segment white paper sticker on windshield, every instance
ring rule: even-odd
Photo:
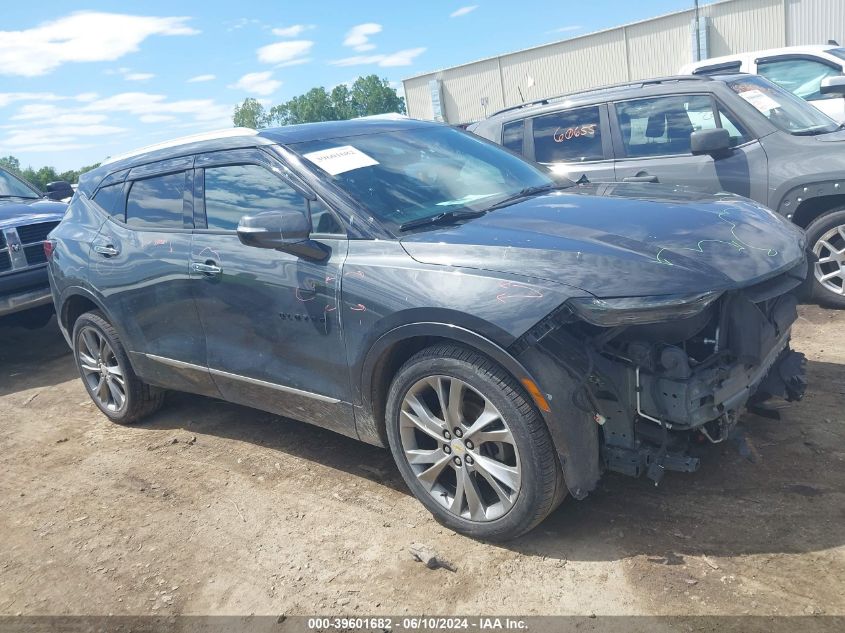
[[[304,154],[304,157],[331,175],[335,175],[364,167],[371,166],[379,164],[376,160],[352,146],[347,145]]]
[[[765,114],[780,107],[779,103],[761,91],[754,89],[745,91],[739,93],[740,96],[761,112]]]

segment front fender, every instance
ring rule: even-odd
[[[798,208],[808,200],[824,197],[839,197],[845,199],[845,178],[830,178],[810,183],[805,182],[798,184],[792,182],[786,187],[781,188],[773,194],[773,208],[788,219],[795,221],[794,216]]]

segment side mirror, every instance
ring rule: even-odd
[[[845,96],[845,75],[838,76],[832,76],[824,78],[821,82],[820,87],[820,92],[823,94],[831,94]]]
[[[312,228],[309,214],[297,211],[286,210],[277,212],[265,212],[254,215],[242,216],[237,229],[238,238],[243,244],[257,248],[274,249],[293,254],[300,257],[321,261],[330,255],[328,249],[323,245],[310,239],[310,235]]]
[[[690,147],[692,155],[699,155],[708,154],[714,157],[724,156],[731,151],[731,139],[729,131],[723,128],[716,128],[696,131],[690,134]]]
[[[46,184],[46,193],[48,198],[55,201],[59,201],[74,195],[74,191],[71,185],[65,181],[55,181]]]

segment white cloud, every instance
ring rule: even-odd
[[[38,121],[42,125],[94,125],[103,123],[107,117],[101,114],[87,114],[71,111],[66,108],[43,103],[23,105],[10,120]]]
[[[126,73],[124,76],[125,79],[129,81],[146,81],[155,77],[155,74],[151,73]]]
[[[42,150],[46,147],[62,147],[66,149],[81,147],[77,141],[78,137],[94,137],[122,133],[127,130],[121,127],[105,125],[53,125],[46,127],[28,127],[24,129],[13,129],[3,141],[5,146],[18,150],[36,151],[38,149]]]
[[[287,63],[302,56],[307,54],[313,46],[313,42],[308,40],[293,40],[289,41],[279,42],[261,47],[257,51],[259,61],[270,64],[278,64]]]
[[[122,75],[125,80],[130,81],[146,81],[155,77],[155,74],[151,73],[137,72],[133,72],[131,68],[127,67],[120,67],[118,68],[112,68],[102,71],[107,75]]]
[[[303,57],[280,63],[276,65],[276,68],[288,67],[302,65],[310,62],[314,60],[309,57]]]
[[[139,116],[139,120],[144,123],[156,123],[176,121],[178,119],[174,116],[170,115],[150,114]]]
[[[190,78],[186,82],[192,83],[212,81],[217,78],[214,74],[202,74]]]
[[[415,58],[427,50],[426,48],[415,48],[402,50],[391,54],[382,54],[366,56],[355,56],[332,61],[328,63],[335,66],[376,65],[383,67],[387,67],[408,66],[412,64]]]
[[[240,18],[232,22],[228,22],[229,28],[228,26],[227,31],[231,31],[238,30],[245,27],[249,25],[260,24],[260,20],[253,18]]]
[[[479,5],[468,5],[470,6],[465,6],[458,9],[450,14],[450,18],[460,17],[468,14],[472,12],[477,9]]]
[[[0,107],[4,107],[17,101],[47,101],[60,100],[66,98],[50,93],[14,92],[16,93],[0,93]]]
[[[140,92],[124,92],[89,103],[80,110],[84,112],[105,112],[109,113],[124,112],[138,116],[151,115],[188,115],[201,122],[227,120],[231,123],[231,108],[226,105],[221,105],[210,99],[202,99],[169,101],[165,95]]]
[[[133,130],[123,121],[132,115],[144,124],[162,124],[162,130],[180,127],[200,131],[231,126],[232,105],[221,104],[211,99],[169,100],[165,95],[142,92],[124,92],[100,99],[95,93],[84,93],[71,97],[55,95],[51,93],[5,93],[15,95],[49,97],[34,103],[24,103],[14,115],[8,119],[13,124],[1,126],[4,136],[0,138],[0,147],[9,147],[16,155],[31,152],[59,152],[92,148],[104,148],[117,144],[138,145],[144,142],[132,143],[128,134]],[[140,133],[146,143],[151,128],[146,128]],[[113,124],[107,121],[112,117],[123,119]],[[43,100],[56,102],[46,104]]]
[[[548,31],[546,33],[561,33],[577,31],[583,29],[583,26],[579,25],[568,25]]]
[[[187,17],[157,17],[98,12],[77,12],[30,29],[15,31],[0,31],[0,74],[28,76],[44,75],[69,62],[113,61],[129,53],[137,51],[144,40],[154,35],[192,35],[200,32],[186,25]]]
[[[92,100],[97,97],[97,93],[81,93],[75,96],[68,96],[58,95],[50,93],[15,92],[17,93],[0,93],[0,107],[5,107],[17,101],[36,101],[38,102],[51,101],[74,100],[83,102]]]
[[[241,77],[236,83],[229,86],[232,89],[237,89],[253,95],[259,95],[264,96],[269,95],[276,91],[283,83],[272,78],[272,71],[249,73]]]
[[[297,37],[306,31],[315,28],[315,25],[307,25],[298,24],[285,27],[273,28],[272,33],[277,36],[282,37]]]
[[[382,32],[382,25],[375,23],[364,23],[353,27],[347,33],[343,43],[344,46],[351,47],[355,50],[361,52],[374,49],[375,45],[369,42],[369,37]]]

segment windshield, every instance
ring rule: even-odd
[[[837,130],[839,126],[836,122],[805,101],[784,90],[767,80],[757,76],[745,76],[728,82],[729,86],[740,96],[766,117],[769,121],[780,129],[794,135],[810,135],[828,133]]]
[[[552,186],[556,182],[537,166],[474,136],[445,126],[426,126],[414,129],[318,140],[294,144],[290,147],[327,174],[329,178],[380,221],[395,228],[413,222],[447,213],[480,212],[530,187]]]
[[[0,170],[0,198],[10,197],[31,198],[40,198],[41,194],[22,181],[4,170]]]
[[[841,59],[845,60],[845,48],[840,47],[838,48],[827,49],[825,52]]]

